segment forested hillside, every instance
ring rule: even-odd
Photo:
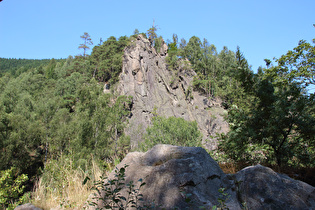
[[[1,76],[6,73],[10,73],[13,76],[17,76],[26,71],[27,71],[32,68],[39,68],[45,66],[50,63],[50,59],[44,59],[40,60],[32,59],[21,59],[9,58],[11,59],[4,58],[0,58],[0,74]],[[65,61],[63,60],[65,59],[60,59],[56,61],[59,62]]]
[[[60,205],[66,207],[80,206],[90,192],[93,182],[97,178],[96,167],[103,171],[109,170],[130,151],[130,137],[124,133],[132,108],[132,97],[117,94],[114,90],[122,69],[122,58],[124,50],[140,33],[136,30],[133,36],[110,37],[104,42],[94,47],[90,56],[85,53],[88,44],[83,44],[79,47],[85,50],[83,55],[62,59],[40,60],[12,59],[0,58],[0,196],[0,207],[11,208],[19,203],[30,201],[44,205]],[[315,45],[301,40],[296,47],[273,62],[265,58],[266,64],[254,73],[239,46],[234,52],[226,47],[218,51],[214,45],[195,36],[191,37],[188,42],[174,34],[172,40],[167,42],[168,48],[167,62],[169,71],[173,71],[175,76],[183,64],[197,73],[194,79],[192,88],[211,99],[217,97],[222,99],[222,105],[228,112],[226,119],[230,126],[230,132],[218,135],[220,142],[218,150],[209,152],[221,162],[236,165],[240,163],[246,165],[257,163],[280,167],[287,166],[308,169],[315,167],[315,94],[307,92],[307,87],[315,84]],[[201,145],[200,136],[195,123],[156,115],[153,125],[147,131],[146,141],[156,144],[160,142],[161,136],[171,141],[178,136],[184,135],[188,139],[195,139],[195,146]],[[70,193],[78,193],[67,179],[76,176],[81,187],[87,190],[81,201],[71,199]],[[158,52],[161,47],[162,37],[156,35],[156,28],[152,27],[145,35]],[[190,127],[195,132],[183,133],[178,132],[184,127]],[[104,93],[104,84],[110,84],[112,90]],[[88,40],[90,36],[83,36],[84,41]],[[172,135],[164,132],[171,129]]]

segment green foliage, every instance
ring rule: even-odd
[[[218,190],[220,194],[219,199],[218,197],[219,204],[218,209],[224,210],[228,210],[229,208],[228,209],[225,203],[226,201],[230,196],[231,195],[227,195],[229,194],[224,191],[227,189],[223,188],[219,188],[219,190]]]
[[[129,38],[125,36],[120,37],[118,41],[114,36],[110,36],[103,44],[99,46],[95,46],[92,53],[90,57],[91,63],[93,67],[93,71],[92,75],[99,81],[106,82],[110,82],[108,83],[113,84],[118,81],[118,77],[122,70],[122,62],[123,50],[129,43]]]
[[[216,90],[218,90],[218,88],[215,80],[211,78],[210,79],[200,73],[196,73],[198,74],[193,78],[193,87],[195,91],[199,91],[199,92],[204,94],[208,96],[209,97],[216,95]]]
[[[157,144],[170,144],[180,146],[187,146],[194,147],[201,146],[202,135],[198,128],[196,121],[190,122],[186,121],[181,118],[171,117],[167,118],[159,116],[155,116],[152,120],[152,126],[147,128],[147,133],[145,137],[145,141],[139,146],[141,150],[145,151],[151,148]]]
[[[280,166],[284,164],[294,166],[313,167],[315,158],[313,150],[315,141],[315,137],[314,97],[306,93],[305,88],[311,81],[313,67],[311,64],[312,57],[309,53],[306,53],[309,57],[302,55],[299,47],[305,48],[304,42],[300,42],[300,45],[295,50],[297,54],[290,51],[278,60],[280,65],[266,69],[266,74],[261,70],[258,76],[248,77],[246,71],[241,71],[237,77],[241,78],[241,85],[247,95],[252,94],[252,100],[249,100],[249,106],[235,106],[229,110],[228,120],[230,124],[231,131],[227,135],[223,135],[220,147],[233,160],[252,163],[262,162],[266,162],[270,164],[276,164]],[[242,68],[248,64],[242,61],[242,55],[238,52],[238,65]],[[304,73],[301,73],[303,67]],[[250,80],[245,78],[254,78]]]
[[[135,29],[133,33],[133,35],[139,35],[140,33],[138,29]]]
[[[159,37],[155,39],[154,46],[155,49],[157,53],[160,53],[162,49],[162,45],[164,44],[164,41],[162,37],[160,35]]]
[[[51,60],[47,67],[46,68],[46,72],[45,74],[48,79],[55,79],[56,75],[55,77],[55,71],[56,63],[55,59],[51,59]]]
[[[28,176],[24,174],[18,175],[18,170],[14,167],[10,167],[12,168],[2,171],[0,171],[0,207],[2,208],[13,209],[18,205],[25,201],[25,195],[24,197],[20,197],[24,192],[25,187],[24,183],[28,180]]]
[[[15,77],[8,74],[0,78],[0,170],[5,170],[15,167],[23,174],[27,174],[29,178],[27,185],[32,186],[36,177],[46,161],[57,159],[62,156],[70,156],[77,159],[87,159],[92,155],[97,159],[107,160],[120,159],[127,153],[130,147],[130,138],[124,135],[124,128],[130,112],[131,98],[123,96],[117,96],[103,93],[103,84],[98,83],[89,73],[92,68],[89,60],[80,56],[75,58],[69,57],[66,61],[52,60],[43,66],[27,69]]]
[[[235,78],[239,81],[241,85],[248,94],[251,90],[253,90],[254,80],[253,72],[250,69],[248,65],[247,61],[244,56],[241,52],[239,47],[237,47],[236,56],[237,70],[234,74]]]
[[[198,91],[210,98],[211,97],[220,97],[223,101],[223,105],[227,108],[234,104],[243,106],[242,103],[248,103],[251,99],[253,87],[256,79],[247,62],[244,56],[240,51],[238,46],[236,53],[233,52],[224,47],[222,51],[218,54],[215,45],[210,45],[205,38],[202,42],[197,36],[192,36],[187,44],[184,39],[180,45],[180,49],[176,51],[174,50],[170,51],[170,55],[167,57],[167,61],[171,69],[179,69],[179,62],[178,55],[183,59],[188,59],[192,67],[197,73],[193,81],[193,86],[194,90]],[[175,42],[169,44],[172,50]]]
[[[30,69],[35,68],[39,68],[46,65],[50,62],[50,59],[44,59],[40,60],[36,59],[19,59],[9,58],[11,59],[4,58],[0,58],[0,76],[2,76],[6,74],[4,73],[8,73],[15,77],[20,75],[21,73],[25,72]],[[58,59],[57,62],[62,62],[65,60],[63,59]]]
[[[162,37],[157,35],[156,33],[157,29],[157,26],[154,26],[154,22],[153,21],[153,26],[150,28],[149,28],[147,32],[147,36],[151,44],[155,49],[157,53],[160,53],[162,45],[163,45],[164,41]]]
[[[178,59],[180,52],[178,48],[178,38],[176,34],[173,34],[173,42],[170,42],[168,45],[168,56],[166,57],[166,61],[168,65],[168,68],[175,71],[176,70],[178,70],[179,66]]]
[[[103,205],[100,209],[118,209],[122,210],[131,208],[132,209],[154,209],[154,205],[151,206],[144,204],[143,196],[140,192],[141,189],[146,183],[141,179],[138,180],[140,186],[136,187],[132,180],[127,184],[125,178],[126,177],[125,172],[128,165],[124,165],[126,166],[119,168],[121,169],[116,168],[115,171],[114,178],[108,180],[107,177],[101,177],[100,181],[96,182],[94,188],[96,192],[93,199],[95,201],[90,201],[88,205],[99,207],[97,202],[102,201]],[[123,190],[127,189],[126,196],[123,195]]]
[[[183,50],[183,57],[188,59],[190,62],[193,68],[196,72],[200,71],[201,69],[199,68],[202,56],[202,50],[201,48],[202,44],[199,38],[195,36],[191,37],[187,45]]]
[[[267,76],[275,79],[275,82],[281,83],[290,83],[294,81],[302,85],[303,88],[309,85],[315,85],[315,69],[314,65],[315,61],[315,39],[313,39],[313,44],[308,43],[304,40],[302,40],[297,44],[299,45],[292,50],[290,50],[284,55],[275,61],[279,64],[276,67],[265,70]]]
[[[270,83],[262,81],[260,87],[257,91],[257,100],[250,110],[246,111],[236,108],[229,110],[229,119],[231,131],[221,144],[222,148],[229,154],[232,159],[240,161],[249,161],[257,163],[267,159],[267,162],[272,163],[276,162],[280,167],[280,165],[289,163],[293,165],[311,166],[312,153],[310,149],[314,143],[314,136],[315,132],[314,125],[315,119],[310,115],[309,106],[313,106],[314,102],[310,102],[308,97],[301,94],[299,89],[295,87],[275,91]]]
[[[154,45],[155,40],[158,38],[158,37],[156,33],[157,29],[157,28],[158,27],[154,26],[154,22],[152,27],[148,29],[147,34],[148,38],[152,45],[153,47]]]
[[[31,69],[35,70],[42,74],[43,74],[43,67],[47,66],[51,61],[50,59],[41,59],[43,60],[35,59],[26,59],[4,58],[0,58],[0,77],[5,76],[3,75],[9,74],[14,77],[18,77],[21,74],[30,70]],[[62,64],[65,60],[66,59],[55,59],[55,63],[58,64],[58,63]]]

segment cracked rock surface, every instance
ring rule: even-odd
[[[159,144],[154,147],[146,153],[138,152],[129,153],[121,163],[116,167],[119,168],[128,165],[126,169],[126,183],[132,180],[135,184],[142,177],[147,185],[144,185],[141,192],[144,196],[144,200],[148,202],[153,202],[162,208],[169,209],[176,207],[179,209],[198,209],[199,206],[203,206],[209,209],[214,205],[218,205],[217,199],[220,195],[219,188],[224,187],[230,196],[227,200],[227,206],[231,209],[240,209],[235,192],[232,188],[232,183],[220,168],[218,164],[213,160],[205,150],[199,147],[183,147]],[[188,204],[185,201],[185,195],[192,194],[191,199],[193,201]],[[109,178],[113,177],[115,173],[112,173]]]
[[[269,168],[259,165],[246,168],[240,171],[234,175],[224,174],[218,165],[203,148],[197,147],[183,147],[159,144],[145,153],[139,152],[135,152],[129,153],[121,163],[117,167],[118,169],[126,165],[126,183],[133,181],[135,184],[140,178],[144,179],[145,184],[141,191],[146,202],[154,202],[158,209],[197,209],[201,206],[211,210],[213,205],[219,206],[218,198],[222,198],[222,194],[218,193],[220,188],[224,188],[227,195],[225,203],[229,209],[241,209],[245,201],[247,209],[315,209],[315,188],[303,182],[292,179],[284,175],[278,174]],[[185,202],[185,197],[190,194],[191,202]],[[113,172],[109,176],[109,180],[115,176]],[[100,208],[103,203],[99,203]]]

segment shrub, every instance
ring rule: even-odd
[[[11,168],[0,172],[0,207],[9,209],[12,209],[23,202],[24,202],[26,196],[19,197],[24,193],[25,186],[24,183],[28,180],[28,176],[25,174],[17,175],[18,173],[17,169],[15,167],[11,167]]]
[[[132,180],[126,184],[125,179],[126,175],[125,174],[126,169],[129,165],[126,165],[120,169],[116,168],[115,170],[115,174],[113,179],[106,179],[106,177],[101,177],[101,181],[95,182],[94,188],[96,191],[94,195],[93,201],[89,201],[89,206],[95,206],[99,207],[98,201],[101,201],[103,207],[96,209],[119,209],[121,210],[133,208],[138,209],[153,209],[155,208],[154,204],[150,205],[144,204],[143,200],[143,196],[140,192],[141,187],[145,185],[145,182],[141,179],[138,180],[140,186],[136,187]],[[127,189],[126,197],[123,194],[123,189]]]
[[[190,122],[185,120],[182,118],[171,117],[167,118],[159,116],[155,116],[153,119],[153,125],[147,128],[147,133],[145,136],[145,141],[139,145],[140,150],[145,151],[149,149],[158,144],[168,144],[180,146],[186,146],[190,147],[201,146],[202,135],[198,128],[197,123],[194,121]]]

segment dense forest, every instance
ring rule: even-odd
[[[90,189],[98,174],[95,170],[108,171],[130,151],[130,138],[123,133],[131,113],[132,97],[103,92],[104,84],[115,85],[121,72],[123,51],[140,32],[136,30],[130,37],[109,37],[105,42],[93,47],[91,55],[87,55],[86,51],[92,43],[88,32],[81,36],[83,43],[78,47],[84,50],[83,55],[61,59],[32,60],[0,58],[0,207],[11,209],[23,202],[43,203],[68,207],[79,205],[81,201],[70,200],[71,185],[67,180],[70,176],[77,177],[81,186]],[[220,141],[218,150],[208,152],[220,162],[235,164],[265,164],[279,167],[288,166],[295,168],[315,168],[315,94],[307,91],[308,87],[315,85],[315,40],[311,43],[301,40],[296,47],[273,61],[265,58],[265,65],[254,72],[239,47],[234,51],[225,47],[220,51],[206,40],[193,36],[187,41],[174,34],[173,39],[167,41],[168,49],[167,63],[169,71],[177,72],[183,63],[191,68],[197,73],[193,81],[193,89],[211,98],[218,97],[222,99],[222,105],[228,112],[226,118],[231,128],[227,134],[218,134]],[[188,122],[182,119],[155,116],[151,127],[147,129],[146,141],[137,149],[145,150],[160,142],[192,146],[201,146],[201,135],[195,122]],[[148,37],[158,52],[162,42],[162,37],[156,34],[157,28],[153,27],[141,35]],[[157,139],[155,133],[163,133]],[[164,130],[173,130],[173,134]],[[91,192],[87,190],[86,195]]]

